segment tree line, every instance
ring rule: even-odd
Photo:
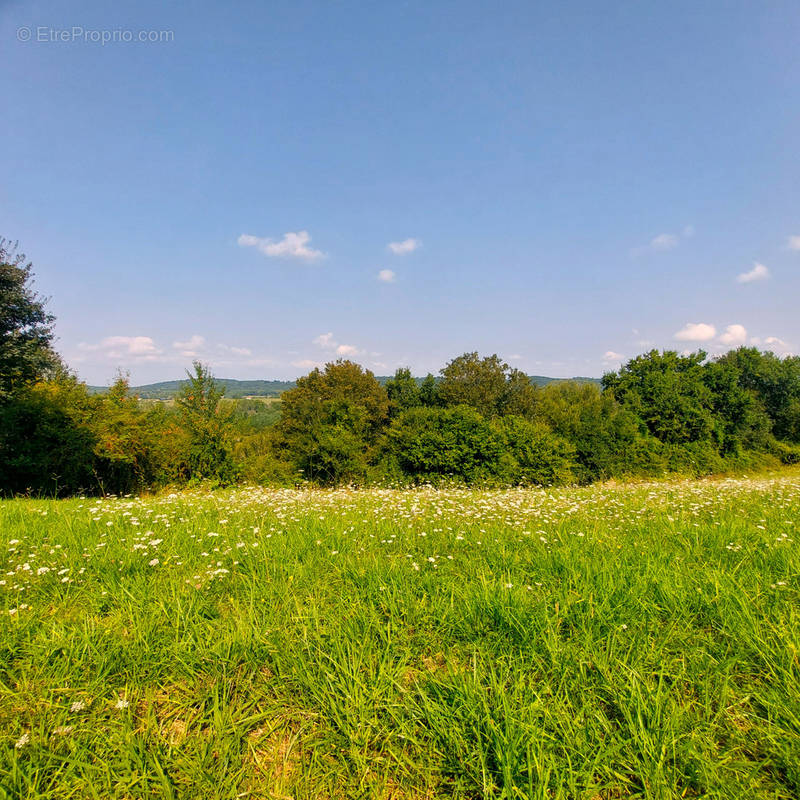
[[[107,394],[94,395],[70,372],[52,348],[54,322],[32,285],[31,265],[6,240],[0,240],[0,492],[6,494],[130,493],[159,487],[203,483],[225,485],[240,481],[277,485],[393,485],[457,483],[482,486],[549,485],[677,473],[697,475],[800,461],[800,359],[742,347],[710,360],[705,352],[649,351],[603,377],[601,385],[566,381],[539,387],[496,355],[463,354],[420,382],[402,368],[383,387],[369,370],[343,359],[311,371],[281,396],[279,416],[253,401],[228,401],[206,366],[196,362],[172,404],[145,402],[131,395],[126,378],[120,375]]]

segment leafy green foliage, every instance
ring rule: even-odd
[[[82,384],[73,377],[62,375],[57,380],[28,387],[18,391],[14,397],[0,404],[0,486],[6,494],[34,493],[54,496],[98,490],[94,450],[96,439],[91,427],[94,410],[92,401]]]
[[[232,456],[232,409],[221,403],[225,390],[217,385],[208,368],[198,362],[194,362],[194,373],[187,372],[188,382],[181,390],[176,400],[181,416],[182,423],[189,436],[189,451],[188,464],[191,477],[195,480],[207,480],[224,485],[236,479],[236,470]]]
[[[735,370],[739,384],[745,389],[751,391],[763,407],[772,424],[772,432],[778,440],[800,443],[800,357],[792,356],[781,359],[769,352],[763,353],[752,347],[742,347],[728,353],[720,359],[719,363]]]
[[[572,447],[543,426],[533,424],[520,417],[508,417],[488,420],[471,407],[464,405],[450,408],[412,408],[402,413],[390,426],[385,446],[385,453],[391,463],[397,465],[401,474],[417,482],[434,483],[453,481],[475,484],[496,484],[503,485],[564,483],[571,479]]]
[[[455,358],[441,370],[441,381],[438,386],[438,399],[441,404],[447,406],[468,405],[487,417],[509,414],[531,415],[535,401],[535,390],[526,375],[502,362],[497,355],[481,358],[476,351]]]
[[[619,404],[610,392],[602,392],[595,384],[566,382],[559,382],[540,389],[537,398],[536,417],[573,445],[576,459],[575,471],[581,482],[607,479],[611,477],[653,475],[666,469],[661,443],[650,435],[642,421],[629,409]]]
[[[7,240],[0,238],[0,402],[17,391],[54,372],[59,362],[51,347],[53,317],[44,310],[44,301],[32,288],[32,266]]]
[[[376,380],[371,372],[347,360],[326,364],[325,370],[316,369],[297,381],[297,386],[282,395],[282,414],[278,429],[287,457],[307,479],[325,484],[364,480],[369,463],[388,418],[389,402],[386,391]]]
[[[653,350],[630,361],[616,373],[609,373],[603,377],[603,388],[612,391],[616,399],[632,411],[645,422],[650,433],[664,443],[680,444],[713,439],[715,432],[715,422],[712,412],[712,394],[704,380],[704,361],[707,355],[702,351],[689,355],[681,355],[673,351],[660,352]]]

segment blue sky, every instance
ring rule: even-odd
[[[385,374],[405,364],[421,375],[466,350],[497,353],[531,374],[597,375],[649,347],[719,351],[746,341],[783,353],[800,351],[800,3],[786,2],[454,2],[163,2],[5,2],[0,5],[1,89],[6,114],[0,156],[0,235],[19,240],[57,317],[58,349],[83,379],[106,383],[120,366],[138,383],[179,377],[194,357],[209,363],[220,378],[292,378],[340,354]],[[166,31],[165,42],[95,42],[103,33]]]

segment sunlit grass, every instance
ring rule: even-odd
[[[507,491],[271,491],[255,489],[99,500],[5,501],[0,507],[0,797],[368,798],[485,797],[526,798],[795,798],[800,796],[800,614],[798,535],[800,520],[800,471],[753,479]]]

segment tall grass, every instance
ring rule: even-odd
[[[800,796],[800,608],[799,581],[800,471],[751,479],[509,491],[272,491],[249,489],[138,498],[2,502],[0,511],[0,798],[428,798],[795,798]]]

